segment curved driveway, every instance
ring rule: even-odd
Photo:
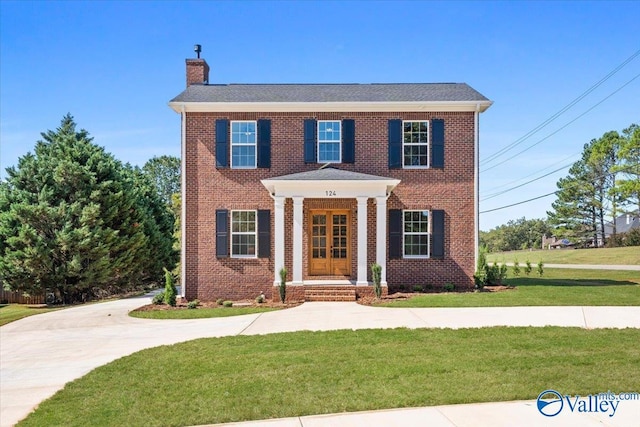
[[[216,337],[242,334],[249,335],[302,330],[325,330],[404,327],[442,327],[451,328],[497,326],[543,326],[547,325],[598,328],[610,327],[617,328],[631,327],[640,328],[640,307],[517,307],[495,308],[375,308],[352,303],[307,303],[291,309],[248,315],[223,318],[188,320],[153,320],[132,318],[126,313],[139,306],[150,303],[150,296],[76,307],[29,317],[0,327],[0,426],[10,426],[26,416],[38,403],[51,396],[68,382],[80,377],[97,367],[143,349],[205,337]]]

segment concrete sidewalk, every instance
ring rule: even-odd
[[[150,303],[151,297],[142,297],[76,307],[26,318],[0,327],[0,425],[9,426],[24,418],[39,403],[63,388],[64,384],[82,376],[99,366],[146,348],[186,341],[198,338],[237,335],[250,335],[303,330],[327,330],[406,327],[411,328],[456,328],[498,326],[568,326],[588,328],[640,328],[640,307],[517,307],[493,308],[379,308],[350,303],[307,303],[291,309],[250,315],[222,318],[187,320],[149,320],[129,317],[127,313],[134,308]]]

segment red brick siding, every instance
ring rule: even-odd
[[[203,300],[252,298],[263,292],[268,298],[272,297],[274,275],[273,254],[273,201],[259,180],[283,175],[317,169],[319,164],[305,164],[303,160],[303,119],[310,118],[325,120],[354,119],[356,128],[356,162],[337,165],[341,169],[401,179],[388,201],[387,209],[443,209],[445,213],[445,260],[387,260],[387,279],[392,292],[401,286],[428,285],[441,286],[449,282],[462,286],[471,286],[474,267],[474,228],[473,183],[474,113],[434,113],[186,113],[186,239],[187,255],[183,266],[186,274],[186,298]],[[433,118],[445,119],[445,169],[388,170],[387,123],[388,119],[429,120]],[[272,209],[271,259],[218,259],[215,255],[215,209]],[[215,169],[215,119],[236,120],[271,119],[272,143],[270,169]],[[303,237],[303,279],[318,278],[307,276],[308,251],[308,210],[318,208],[350,209],[351,213],[351,279],[355,280],[357,273],[357,219],[355,199],[305,199]],[[289,272],[288,280],[292,279],[292,231],[293,203],[288,198],[285,205],[285,264]],[[367,259],[369,265],[376,260],[376,204],[371,198],[368,203],[368,238]]]

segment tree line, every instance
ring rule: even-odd
[[[640,245],[640,230],[636,229],[622,235],[617,229],[615,219],[622,214],[629,213],[636,217],[640,216],[640,128],[636,123],[621,131],[610,131],[584,145],[581,158],[572,165],[567,176],[558,180],[557,185],[556,199],[552,204],[552,210],[547,212],[547,218],[527,220],[522,218],[480,233],[480,245],[490,252],[541,248],[542,235],[554,235],[560,239],[566,239],[579,246],[633,246]]]
[[[68,303],[142,289],[163,279],[163,268],[174,269],[179,255],[175,247],[175,216],[169,205],[173,192],[179,191],[179,177],[171,176],[177,170],[179,175],[179,158],[154,158],[142,169],[121,162],[94,143],[87,130],[77,130],[73,117],[67,114],[56,130],[43,133],[34,150],[19,159],[17,166],[6,168],[7,177],[0,185],[0,280],[5,289],[36,295],[51,293],[59,300]]]

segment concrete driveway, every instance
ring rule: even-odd
[[[210,319],[184,320],[153,320],[132,318],[126,313],[139,306],[150,303],[151,296],[135,298],[76,307],[26,318],[0,327],[0,426],[10,426],[26,416],[41,402],[63,388],[64,384],[82,376],[97,367],[143,349],[205,337],[217,337],[243,334],[248,335],[301,330],[325,330],[404,327],[415,328],[429,327],[542,326],[548,325],[593,328],[640,328],[640,307],[518,307],[496,308],[417,308],[411,309],[367,307],[353,303],[307,303],[291,309],[250,315]]]

